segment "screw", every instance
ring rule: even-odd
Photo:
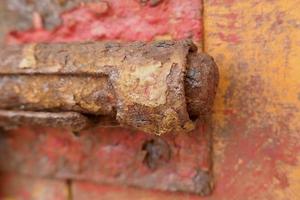
[[[146,151],[146,154],[143,162],[149,169],[154,170],[168,163],[171,157],[171,151],[169,145],[162,139],[157,137],[147,141],[143,144],[142,149],[144,151]]]

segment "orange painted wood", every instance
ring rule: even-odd
[[[204,0],[204,18],[205,36],[204,41],[205,51],[214,57],[220,69],[220,85],[215,104],[213,119],[214,127],[214,171],[216,184],[213,199],[233,200],[250,199],[296,200],[300,198],[300,91],[300,29],[299,25],[300,15],[300,0],[292,1],[278,0],[274,1],[264,0],[254,1],[221,0]]]

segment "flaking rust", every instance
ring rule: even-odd
[[[127,43],[105,42],[98,42],[47,44],[31,44],[23,46],[13,46],[0,50],[0,106],[1,126],[10,127],[14,124],[30,123],[35,124],[67,127],[76,130],[85,128],[92,124],[116,125],[117,124],[159,135],[170,132],[188,132],[195,128],[195,119],[210,112],[218,83],[218,71],[216,65],[211,57],[203,53],[198,53],[195,45],[189,40],[182,41],[164,41],[148,43],[140,42]],[[64,116],[66,120],[58,120]],[[69,121],[76,119],[74,123]]]

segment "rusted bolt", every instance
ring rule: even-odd
[[[143,162],[149,169],[154,170],[168,163],[171,157],[171,151],[169,145],[162,139],[157,137],[155,138],[154,138],[145,142],[142,147],[142,150],[146,152],[145,158],[144,158]]]
[[[23,46],[12,46],[0,50],[0,126],[28,123],[43,125],[60,126],[78,130],[92,124],[111,125],[116,124],[134,128],[142,131],[159,135],[171,132],[189,132],[195,128],[195,119],[210,112],[218,83],[218,70],[212,58],[206,54],[197,51],[197,47],[189,40],[181,41],[162,41],[149,43],[139,42],[128,43],[106,42],[100,42],[45,44],[30,44]]]

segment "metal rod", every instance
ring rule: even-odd
[[[0,50],[0,109],[5,110],[40,112],[75,112],[97,116],[107,116],[114,119],[122,125],[131,127],[151,133],[160,134],[173,131],[188,131],[194,128],[193,119],[210,112],[215,94],[218,81],[218,70],[212,58],[204,53],[198,53],[196,47],[189,41],[165,41],[161,42],[145,43],[140,42],[130,43],[97,42],[91,43],[47,44],[33,44],[10,47]]]

